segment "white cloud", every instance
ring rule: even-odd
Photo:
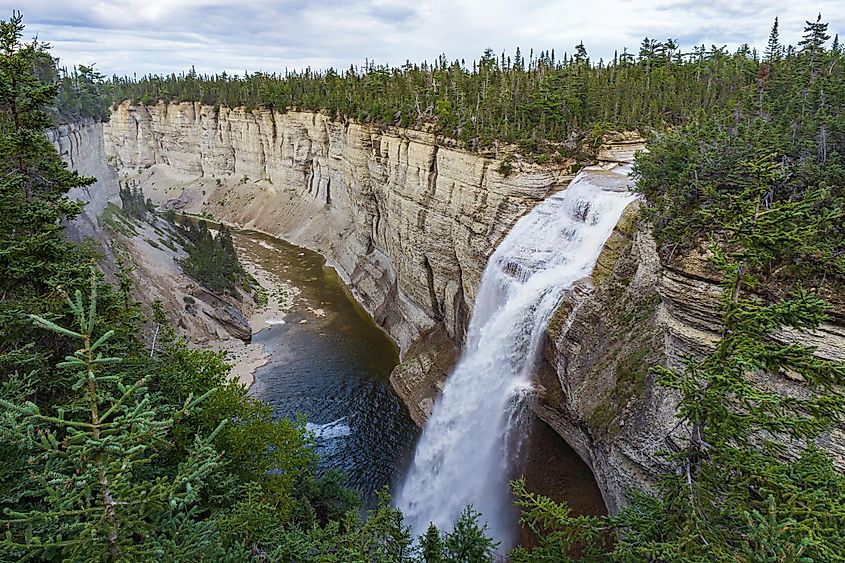
[[[559,56],[582,40],[593,58],[612,57],[614,49],[636,51],[642,37],[677,38],[686,48],[694,44],[726,44],[732,48],[744,42],[762,48],[774,17],[779,15],[782,41],[796,43],[806,20],[821,12],[833,32],[845,29],[845,5],[839,0],[808,2],[711,0],[705,3],[688,0],[609,0],[601,2],[524,0],[518,3],[494,0],[242,0],[28,0],[23,8],[27,32],[53,44],[53,53],[69,65],[94,62],[106,74],[179,72],[193,65],[201,72],[279,71],[292,68],[362,65],[366,58],[381,63],[401,64],[405,61],[431,60],[443,52],[451,59],[475,59],[488,46],[498,53],[521,47],[522,51],[554,49]],[[19,7],[0,0],[0,16]]]

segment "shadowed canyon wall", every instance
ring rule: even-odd
[[[104,210],[109,201],[119,202],[117,174],[114,168],[108,164],[105,148],[103,129],[104,125],[90,120],[68,122],[46,131],[46,136],[70,167],[85,176],[95,177],[97,181],[92,185],[82,188],[74,188],[68,195],[73,200],[82,200],[88,202],[83,211],[68,227],[69,236],[74,240],[97,235],[100,231],[96,220]]]

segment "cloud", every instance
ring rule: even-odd
[[[643,36],[680,39],[682,46],[718,44],[734,48],[744,42],[762,49],[775,16],[779,16],[782,41],[796,44],[806,20],[821,12],[833,33],[845,29],[845,5],[839,0],[820,0],[812,4],[781,1],[736,0],[607,0],[602,2],[526,0],[517,3],[498,0],[122,0],[27,0],[24,13],[27,32],[53,44],[53,53],[67,65],[95,63],[104,74],[160,73],[179,72],[193,65],[201,72],[281,71],[289,69],[361,66],[366,59],[398,65],[408,61],[433,60],[442,52],[452,59],[476,59],[485,48],[512,53],[518,45],[526,56],[530,50],[554,49],[559,57],[583,40],[592,58],[612,58],[614,50],[636,51]],[[0,15],[10,14],[16,5],[0,0]]]

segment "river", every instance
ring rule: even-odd
[[[269,403],[277,417],[306,416],[308,428],[315,436],[321,469],[338,468],[348,476],[348,485],[357,490],[369,507],[373,504],[376,491],[385,486],[392,487],[398,480],[408,462],[419,431],[390,385],[388,376],[399,361],[399,348],[372,320],[351,295],[341,279],[320,254],[253,231],[233,231],[240,259],[273,274],[281,283],[268,291],[286,292],[291,305],[284,317],[268,319],[267,327],[254,335],[253,342],[263,344],[270,355],[270,362],[257,370],[250,394]]]

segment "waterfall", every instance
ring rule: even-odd
[[[578,175],[566,189],[549,197],[518,222],[494,252],[484,272],[460,360],[449,377],[422,434],[410,470],[395,500],[416,535],[423,534],[430,521],[447,532],[467,504],[472,504],[489,526],[489,532],[507,548],[513,543],[515,516],[508,487],[509,449],[519,441],[519,405],[531,389],[531,383],[547,322],[572,284],[590,274],[602,248],[625,208],[636,197],[629,191],[628,166],[610,170],[585,170]]]

